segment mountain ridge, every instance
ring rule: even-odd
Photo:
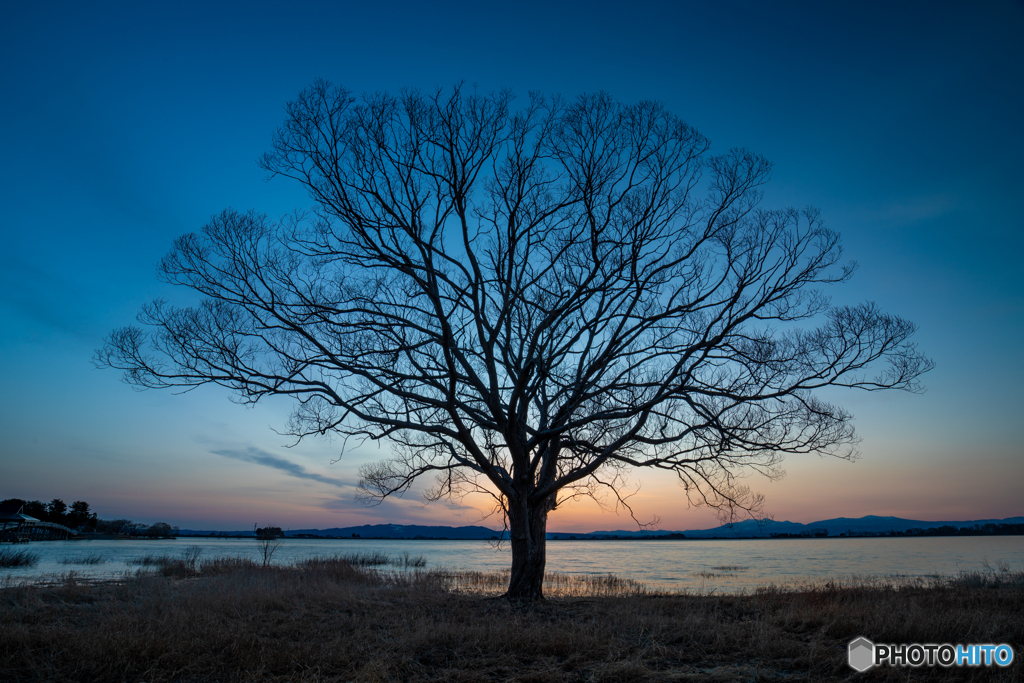
[[[829,537],[844,534],[873,534],[891,532],[905,532],[911,529],[935,529],[945,526],[960,528],[990,524],[1024,524],[1024,516],[995,519],[956,521],[931,521],[906,519],[892,516],[869,515],[859,518],[839,517],[805,524],[787,521],[761,520],[750,520],[708,529],[694,529],[682,531],[662,530],[602,530],[590,532],[547,532],[548,540],[591,539],[607,537],[630,538],[652,538],[683,535],[689,539],[712,538],[770,538],[772,534],[814,535],[824,530]],[[415,525],[379,524],[321,529],[290,529],[284,532],[286,537],[307,536],[327,536],[345,538],[483,540],[500,538],[502,531],[480,526],[464,526],[460,527]],[[186,536],[226,535],[231,536],[252,536],[254,531],[218,531],[182,529],[179,535]]]

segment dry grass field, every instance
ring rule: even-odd
[[[412,570],[397,572],[359,566],[342,558],[318,558],[288,566],[266,566],[243,559],[207,559],[185,553],[115,582],[85,583],[70,573],[47,587],[7,585],[0,589],[0,680],[76,682],[389,681],[791,681],[1020,680],[1024,619],[1024,573],[997,570],[908,585],[883,582],[848,585],[825,583],[794,589],[762,589],[747,595],[656,594],[627,579],[551,576],[546,587],[551,597],[539,604],[516,606],[499,597],[504,576]],[[1011,643],[1018,659],[1008,668],[884,668],[857,674],[846,665],[846,643],[860,635],[885,643]]]

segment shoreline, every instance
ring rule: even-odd
[[[760,537],[748,536],[726,537],[721,536],[707,537],[644,537],[548,538],[545,542],[591,542],[598,541],[649,542],[736,541],[785,541],[792,540],[805,541],[871,539],[901,539],[906,540],[936,538],[980,538],[1024,536],[1024,533],[1009,533],[1005,534],[953,534],[889,535],[885,534],[873,535],[801,536],[792,535],[764,536]],[[273,540],[281,541],[293,540],[364,541],[449,541],[495,543],[496,542],[507,543],[509,539],[491,538],[406,537],[353,537],[339,536],[287,535]],[[207,540],[240,539],[257,540],[256,535],[184,535],[161,537],[129,536],[106,534],[84,534],[60,540],[76,541],[89,540]],[[43,543],[49,540],[34,540],[30,543]]]

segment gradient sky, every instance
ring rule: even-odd
[[[133,322],[140,305],[158,296],[186,302],[187,295],[157,282],[154,267],[178,235],[195,230],[227,206],[277,214],[310,204],[301,187],[279,179],[267,183],[255,163],[283,118],[283,104],[319,76],[361,92],[468,82],[482,88],[575,95],[604,89],[624,102],[657,98],[712,140],[714,151],[744,146],[776,162],[765,205],[816,205],[861,268],[853,281],[831,292],[837,304],[870,300],[919,324],[918,343],[937,363],[924,394],[829,394],[853,412],[862,442],[858,462],[790,457],[783,481],[749,480],[776,519],[803,522],[873,513],[938,521],[1024,515],[1024,361],[1020,350],[1024,333],[1024,4],[1006,2],[914,2],[605,2],[259,3],[87,3],[7,2],[0,4],[0,234],[0,498],[87,500],[100,515],[204,529],[248,528],[253,522],[295,528],[383,523],[481,524],[480,501],[425,506],[415,494],[368,509],[353,500],[359,465],[385,453],[366,446],[337,461],[339,442],[310,440],[292,448],[272,428],[284,426],[290,403],[280,398],[250,410],[229,402],[227,390],[207,387],[185,394],[132,391],[114,371],[93,369],[90,358],[110,330]],[[631,479],[642,486],[632,500],[639,519],[661,516],[663,530],[714,526],[712,514],[680,505],[681,491],[670,477],[640,471]],[[631,529],[631,519],[582,502],[553,512],[549,530]]]

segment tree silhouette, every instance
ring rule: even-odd
[[[67,521],[66,518],[67,506],[62,499],[54,498],[46,507],[46,521],[59,524],[63,524]]]
[[[90,505],[85,501],[74,501],[71,506],[68,515],[69,521],[71,525],[77,527],[82,525],[86,525],[95,528],[97,524],[97,517],[96,513],[91,512]]]
[[[227,386],[250,404],[273,394],[297,399],[288,430],[297,437],[330,433],[391,442],[395,455],[363,469],[361,488],[371,500],[405,492],[421,475],[437,475],[427,498],[455,497],[475,488],[492,494],[508,525],[512,554],[510,599],[542,598],[547,515],[568,497],[608,493],[625,504],[624,472],[648,466],[676,473],[690,502],[756,515],[761,499],[737,480],[752,469],[775,477],[786,453],[818,453],[850,458],[855,440],[849,413],[813,394],[826,387],[914,390],[930,363],[909,342],[914,326],[869,304],[833,308],[821,288],[850,279],[854,265],[842,265],[839,235],[824,226],[816,210],[762,209],[760,189],[772,170],[766,159],[740,149],[712,156],[706,138],[655,102],[622,105],[603,93],[572,100],[531,94],[521,109],[513,110],[511,92],[483,95],[463,89],[354,96],[345,89],[318,81],[287,105],[286,119],[260,163],[267,172],[302,182],[314,200],[312,213],[272,221],[262,214],[224,211],[196,234],[183,235],[160,264],[161,278],[204,295],[196,307],[178,308],[160,300],[142,309],[139,326],[115,330],[95,358],[99,366],[119,368],[136,387]]]
[[[43,521],[47,521],[47,508],[45,504],[37,500],[35,501],[28,501],[24,503],[23,509],[23,513],[36,519]]]

